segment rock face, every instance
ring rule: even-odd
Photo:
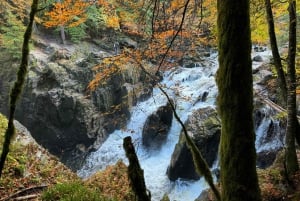
[[[94,91],[90,93],[87,90],[87,85],[93,78],[93,73],[92,67],[99,62],[105,57],[113,55],[106,53],[89,44],[89,50],[85,50],[85,53],[80,52],[76,47],[66,45],[63,49],[55,43],[44,42],[41,38],[36,44],[36,48],[31,53],[31,60],[28,74],[22,97],[18,106],[16,113],[16,119],[26,126],[38,143],[42,145],[46,148],[53,154],[57,156],[68,166],[74,170],[80,168],[85,157],[89,152],[97,149],[112,131],[125,125],[129,117],[129,109],[139,100],[144,99],[151,94],[152,85],[145,78],[147,77],[141,71],[133,70],[130,68],[126,69],[121,73],[117,73]],[[2,94],[8,94],[7,86],[10,78],[6,78],[4,73],[0,78],[1,82],[0,87],[6,90]],[[2,107],[0,111],[7,114],[6,107]],[[7,98],[0,97],[6,100],[3,102],[7,105]],[[8,68],[2,65],[1,68]]]
[[[148,117],[144,125],[142,135],[142,142],[145,147],[158,148],[166,141],[169,130],[170,129],[173,117],[173,112],[170,104],[168,102],[167,105],[159,107],[157,111]]]
[[[217,115],[216,110],[210,107],[206,107],[193,112],[185,123],[185,125],[189,135],[190,135],[196,144],[203,156],[206,160],[209,166],[212,166],[217,157],[219,143],[221,131],[221,123]],[[173,181],[179,178],[194,180],[198,180],[200,177],[195,171],[192,156],[186,145],[185,138],[182,132],[181,132],[178,143],[176,144],[175,149],[172,155],[170,164],[168,168],[167,173],[169,179]]]

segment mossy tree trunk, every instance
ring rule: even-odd
[[[298,120],[297,120],[296,97],[296,76],[295,67],[296,45],[296,0],[289,0],[289,44],[288,55],[287,78],[287,86],[288,90],[287,99],[287,120],[286,143],[286,163],[287,173],[289,177],[299,169],[296,152],[295,145],[295,137],[297,130],[297,126]]]
[[[137,156],[130,136],[124,138],[123,143],[123,147],[125,151],[127,157],[129,161],[128,172],[128,176],[130,180],[131,184],[131,186],[137,197],[137,201],[151,201],[151,196],[150,191],[148,195],[147,190],[145,183],[144,177],[144,173],[140,166],[139,161]]]
[[[29,41],[31,37],[33,21],[34,21],[34,17],[38,9],[38,0],[33,0],[30,14],[29,23],[26,30],[24,34],[24,38],[22,50],[22,57],[19,69],[17,75],[17,79],[10,93],[10,103],[9,107],[10,111],[9,112],[8,127],[5,133],[5,137],[1,156],[0,163],[0,177],[1,177],[5,162],[7,156],[9,152],[9,148],[13,137],[15,133],[15,129],[13,121],[14,119],[14,115],[17,101],[21,94],[23,87],[24,82],[28,67],[29,44]]]
[[[218,18],[218,37],[219,59],[219,67],[216,80],[217,82],[219,93],[217,101],[218,109],[222,122],[220,149],[221,185],[222,187],[222,201],[260,201],[261,199],[256,170],[255,136],[253,124],[253,85],[251,59],[250,23],[249,14],[249,0],[217,0]]]
[[[275,31],[274,20],[273,16],[271,3],[270,0],[265,0],[265,4],[267,20],[269,37],[274,63],[275,68],[278,76],[278,80],[280,91],[280,97],[283,104],[285,105],[287,101],[287,91],[286,80],[280,56],[278,49],[277,41]]]

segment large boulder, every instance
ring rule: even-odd
[[[171,107],[170,103],[168,103],[164,106],[159,107],[157,111],[149,116],[146,121],[143,128],[142,137],[142,142],[145,147],[157,148],[161,146],[166,140],[167,139],[167,135],[171,126],[172,121],[173,117],[173,111]]]
[[[97,48],[87,44],[91,50],[86,49],[85,54],[80,53],[79,47],[68,45],[60,52],[61,48],[58,44],[43,42],[41,38],[38,47],[31,51],[29,69],[23,93],[16,111],[16,119],[27,127],[36,141],[45,147],[53,154],[57,156],[68,166],[74,170],[79,169],[88,153],[98,148],[105,140],[112,131],[125,125],[130,115],[129,110],[139,99],[144,99],[151,94],[152,84],[145,79],[146,75],[141,70],[139,71],[130,66],[122,72],[114,74],[106,83],[102,83],[94,92],[87,92],[87,87],[89,83],[93,78],[95,73],[92,69],[103,57],[93,53],[97,52]],[[0,87],[4,95],[9,93],[9,85],[16,71],[11,70],[12,72],[4,74],[0,73]],[[1,111],[7,115],[7,110],[8,100],[6,95],[0,97],[6,107],[0,107]],[[8,67],[0,64],[1,72]],[[68,57],[62,56],[60,54],[68,55]],[[108,52],[105,57],[109,55]]]
[[[220,137],[221,131],[221,123],[219,118],[215,109],[211,107],[207,107],[205,108],[201,108],[193,112],[185,123],[185,125],[189,135],[195,143],[210,167],[212,166],[217,157]],[[168,168],[167,173],[169,179],[173,181],[179,178],[187,179],[192,180],[197,180],[201,177],[196,173],[191,153],[187,147],[184,135],[181,131],[178,144],[176,144],[175,149],[172,155],[170,164]]]

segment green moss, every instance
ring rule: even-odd
[[[42,196],[42,200],[47,201],[99,201],[114,201],[111,199],[102,197],[99,191],[93,190],[90,189],[80,182],[76,182],[72,183],[58,184],[51,188],[50,188],[44,192]]]
[[[161,201],[170,201],[170,200],[167,194],[164,194],[164,195]]]
[[[0,143],[3,144],[5,131],[7,127],[7,120],[5,116],[0,113]]]

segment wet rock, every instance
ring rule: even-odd
[[[136,49],[138,45],[137,42],[128,37],[123,37],[125,38],[121,38],[119,42],[120,47],[121,49],[126,48]]]
[[[194,141],[197,146],[210,167],[212,166],[217,157],[218,148],[219,144],[221,129],[220,119],[218,118],[216,110],[210,107],[206,107],[193,112],[185,123],[186,128],[189,134]],[[175,149],[172,155],[170,164],[168,168],[167,173],[169,179],[173,181],[179,178],[195,180],[199,179],[200,177],[196,172],[194,166],[191,154],[186,145],[185,138],[182,132],[179,138],[179,142],[176,144]]]
[[[166,141],[167,137],[167,135],[171,126],[173,117],[173,112],[171,107],[169,103],[167,103],[167,105],[159,107],[157,111],[149,116],[146,121],[143,128],[142,137],[142,142],[145,147],[158,148]]]
[[[263,60],[263,58],[259,55],[255,56],[254,56],[252,60],[256,62],[262,62]]]
[[[276,149],[274,150],[264,150],[260,152],[257,153],[257,158],[256,163],[258,168],[260,168],[264,169],[270,167],[274,162],[276,158],[277,154],[280,150],[281,149]]]
[[[256,46],[253,48],[255,52],[263,52],[267,50],[267,48],[262,46]]]

